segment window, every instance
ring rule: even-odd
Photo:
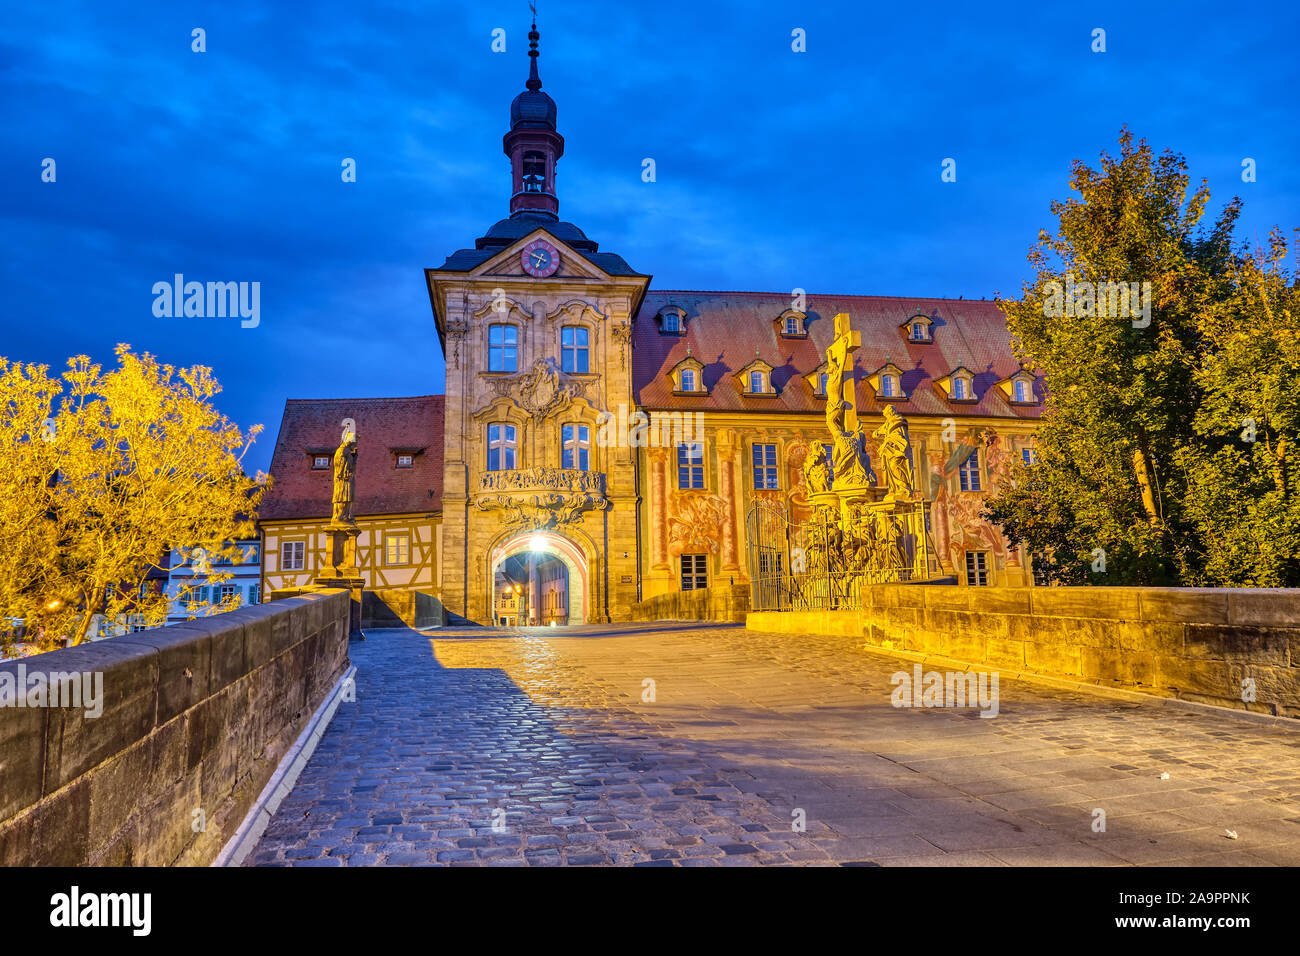
[[[987,552],[979,551],[967,551],[966,556],[966,584],[972,586],[988,586]]]
[[[489,356],[488,371],[496,371],[513,372],[517,370],[518,329],[514,326],[495,324],[489,326]]]
[[[406,565],[410,563],[410,537],[408,533],[385,533],[384,537],[385,549],[385,564],[390,566],[401,565]]]
[[[925,341],[927,338],[927,333],[925,323],[919,322],[914,322],[911,326],[911,339],[914,341]]]
[[[754,488],[759,489],[774,489],[778,488],[777,473],[776,444],[755,444],[752,450],[754,474]]]
[[[680,391],[696,391],[695,378],[695,369],[683,369],[680,373]]]
[[[325,455],[315,455],[312,460],[312,470],[326,470],[330,468],[331,460],[329,456]]]
[[[681,559],[681,591],[707,589],[707,554],[682,554]]]
[[[562,468],[567,469],[589,470],[590,443],[588,425],[562,425]]]
[[[819,382],[818,391],[820,395],[825,396],[826,394],[828,382],[828,373],[821,373],[819,376]]]
[[[792,335],[800,334],[799,319],[795,316],[788,316],[785,320],[785,334]]]
[[[880,380],[881,384],[880,397],[896,397],[895,385],[895,381],[893,376],[889,374],[883,374]]]
[[[569,373],[587,373],[589,369],[588,349],[589,341],[589,330],[584,327],[576,326],[567,326],[562,328],[561,333],[562,371]]]
[[[540,193],[544,189],[546,170],[546,163],[544,154],[539,151],[526,151],[523,156],[522,177],[522,191]]]
[[[398,454],[396,460],[396,468],[413,468],[413,455],[407,454]]]
[[[967,390],[966,380],[960,377],[956,377],[952,379],[951,389],[951,398],[954,400],[964,400],[968,397]]]
[[[676,333],[680,332],[679,317],[675,312],[666,312],[662,314],[661,331],[665,333]]]
[[[703,471],[703,443],[696,442],[679,444],[677,448],[678,455],[679,489],[700,489],[704,488]]]
[[[281,570],[289,571],[296,570],[303,570],[305,565],[305,541],[290,541],[282,543],[281,558]]]
[[[489,471],[513,470],[516,466],[516,426],[505,424],[489,424],[488,429],[488,462],[487,467]]]
[[[1023,464],[1027,467],[1037,464],[1038,460],[1036,449],[1027,447],[1021,450]]]
[[[218,598],[218,602],[222,604],[233,603],[238,599],[239,593],[239,586],[231,584],[220,585]]]
[[[750,372],[749,377],[749,390],[753,393],[761,393],[765,391],[765,384],[763,372],[756,370]]]
[[[248,591],[248,604],[253,605],[259,603],[259,585],[250,585]]]
[[[958,468],[960,491],[981,491],[979,460],[979,450],[975,449]]]
[[[1024,379],[1015,380],[1013,392],[1014,396],[1014,401],[1019,402],[1026,403],[1031,401],[1029,393],[1028,383]]]

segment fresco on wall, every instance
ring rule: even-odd
[[[947,569],[959,574],[964,565],[964,551],[981,550],[990,552],[996,567],[1019,567],[1018,555],[998,529],[980,516],[987,496],[978,494],[953,493],[950,488],[960,466],[977,447],[981,449],[989,491],[996,491],[1006,479],[1014,463],[1005,438],[988,428],[964,435],[945,459],[943,444],[932,443],[928,449],[930,456],[929,496],[932,502],[931,528],[937,554]]]
[[[669,539],[668,548],[670,557],[675,558],[684,553],[717,555],[719,549],[721,530],[726,520],[726,503],[717,495],[696,492],[670,495],[668,522]]]

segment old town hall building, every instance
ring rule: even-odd
[[[556,169],[564,151],[554,100],[541,89],[534,25],[526,89],[513,100],[503,146],[511,167],[509,215],[424,275],[446,366],[446,396],[287,402],[272,463],[273,486],[262,508],[264,592],[306,584],[322,570],[330,502],[329,460],[344,418],[355,421],[359,441],[357,474],[358,564],[377,606],[410,623],[430,623],[445,612],[483,623],[576,623],[627,620],[635,603],[665,592],[747,582],[746,514],[753,501],[776,501],[796,517],[809,512],[801,465],[812,447],[826,438],[824,358],[836,313],[848,313],[863,342],[856,354],[857,408],[869,435],[889,404],[908,420],[918,489],[929,503],[932,552],[943,571],[968,585],[1031,583],[1025,558],[979,515],[985,497],[1009,471],[1033,460],[1032,436],[1044,387],[1013,358],[1004,317],[993,302],[774,292],[707,292],[652,289],[650,277],[560,218]]]

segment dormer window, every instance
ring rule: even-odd
[[[708,395],[707,391],[704,386],[703,365],[691,355],[689,347],[686,357],[678,363],[669,371],[668,376],[673,393],[679,395]]]
[[[656,316],[660,334],[669,335],[680,335],[684,333],[686,313],[683,309],[675,305],[667,305],[660,310]]]
[[[413,468],[413,455],[409,454],[400,454],[396,456],[396,468]]]
[[[312,459],[312,470],[327,470],[330,468],[331,460],[329,456],[323,455],[315,455]]]
[[[940,388],[950,402],[961,403],[976,403],[980,400],[974,386],[974,374],[963,366],[959,366],[947,375],[935,380],[935,387]]]
[[[694,369],[683,369],[680,375],[680,391],[696,391],[696,381]]]
[[[788,309],[777,317],[774,324],[779,335],[784,338],[807,338],[807,333],[805,325],[806,317],[805,313],[795,309]]]
[[[753,361],[735,373],[734,382],[743,395],[757,397],[773,397],[778,394],[771,384],[771,378],[772,366],[756,356]]]
[[[929,344],[933,342],[933,327],[935,323],[932,317],[918,314],[911,317],[902,327],[910,344]]]
[[[823,372],[819,374],[817,391],[819,395],[825,397],[828,384],[828,373]]]
[[[902,380],[902,370],[887,358],[886,364],[867,377],[866,381],[873,389],[878,400],[887,401],[904,401],[908,399],[903,389]]]
[[[1038,400],[1034,388],[1036,378],[1022,367],[1011,376],[997,383],[1010,403],[1014,405],[1038,405]]]

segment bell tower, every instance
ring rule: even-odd
[[[511,219],[522,215],[545,216],[558,220],[558,200],[555,187],[555,166],[563,153],[564,139],[556,131],[556,104],[548,94],[542,92],[538,69],[538,34],[535,17],[530,32],[530,71],[525,90],[513,100],[510,112],[510,130],[503,138],[503,149],[511,161],[512,170]]]

